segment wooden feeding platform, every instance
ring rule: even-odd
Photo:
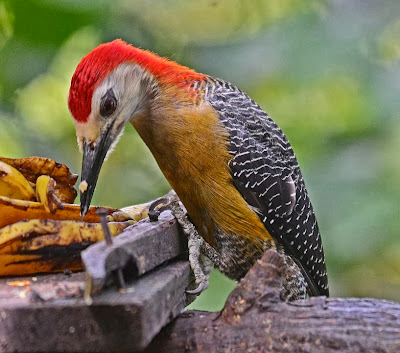
[[[109,353],[142,351],[147,353],[180,352],[203,352],[212,353],[235,352],[303,352],[311,353],[400,352],[400,304],[383,300],[363,298],[334,298],[318,297],[286,303],[280,299],[282,277],[287,269],[283,257],[274,250],[268,250],[233,290],[221,312],[182,311],[192,298],[188,298],[185,291],[189,285],[190,269],[186,257],[187,250],[185,238],[170,212],[164,212],[157,221],[151,222],[147,219],[127,229],[108,246],[104,241],[91,246],[81,254],[86,267],[86,273],[63,274],[4,279],[0,280],[0,352],[105,352]],[[127,281],[123,290],[119,290],[112,284],[121,270]],[[88,288],[93,295],[88,296]]]
[[[86,273],[75,273],[40,275],[34,277],[6,278],[0,280],[0,352],[100,352],[135,351],[144,349],[161,329],[174,318],[183,311],[188,302],[185,291],[188,286],[190,270],[189,263],[184,258],[187,248],[176,221],[170,212],[163,212],[157,222],[151,222],[147,219],[131,227],[115,239],[110,247],[104,242],[94,244],[83,252],[82,257],[86,267]],[[122,269],[127,280],[124,290],[117,290],[111,283],[116,269]],[[91,296],[85,295],[85,286],[92,288],[92,292],[99,292]]]

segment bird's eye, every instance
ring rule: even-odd
[[[117,100],[111,88],[106,93],[102,98],[100,104],[100,112],[101,116],[106,117],[108,117],[113,114],[117,107]]]

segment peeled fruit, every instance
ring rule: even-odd
[[[68,167],[64,164],[58,163],[52,159],[40,157],[16,158],[17,159],[0,157],[0,161],[9,165],[16,169],[30,182],[36,184],[37,179],[42,175],[47,175],[55,180],[56,184],[54,193],[63,203],[73,203],[77,195],[77,191],[73,188],[79,175],[71,173]]]
[[[149,208],[152,203],[153,202],[149,202],[147,203],[146,203],[135,205],[124,207],[117,211],[115,211],[110,215],[107,218],[108,221],[114,221],[118,222],[122,221],[131,220],[139,221],[147,217],[148,215]]]
[[[82,270],[83,268],[80,257],[80,252],[91,244],[97,242],[102,241],[104,237],[101,224],[67,220],[62,221],[39,219],[32,219],[15,223],[0,229],[0,276],[9,276],[53,272],[60,272],[65,269],[74,270]],[[123,231],[127,226],[132,225],[136,221],[127,221],[125,222],[112,222],[108,223],[111,235],[115,236]]]
[[[36,192],[37,200],[42,203],[46,211],[50,213],[56,213],[57,208],[62,209],[64,208],[63,204],[57,196],[56,197],[55,190],[56,182],[52,178],[47,175],[42,175],[37,178],[36,185]]]
[[[0,161],[0,195],[12,198],[24,200],[35,200],[35,193],[32,187],[28,181],[18,170],[11,166],[5,163]]]
[[[82,220],[80,213],[80,206],[73,204],[64,204],[64,208],[62,210],[58,210],[54,213],[49,213],[45,208],[43,204],[39,202],[26,201],[22,200],[12,199],[0,196],[0,228],[25,219],[41,219],[64,220]],[[91,206],[89,209],[83,220],[89,223],[95,223],[100,222],[99,216],[96,213],[98,207]],[[101,208],[106,209],[109,214],[120,211],[116,209],[103,207]]]
[[[66,165],[58,163],[48,158],[35,157],[16,159],[0,157],[0,276],[28,275],[39,273],[50,273],[59,272],[65,269],[74,270],[82,270],[83,266],[81,262],[80,252],[91,244],[104,239],[104,232],[97,213],[98,207],[91,207],[83,218],[80,213],[80,205],[72,204],[78,192],[73,188],[78,176],[71,173]],[[147,216],[148,203],[128,207],[121,210],[105,207],[101,207],[107,214],[108,227],[112,236],[119,234],[128,226]],[[83,182],[80,187],[83,193],[87,187],[87,183]]]

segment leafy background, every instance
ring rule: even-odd
[[[252,1],[238,0],[130,0],[16,0],[8,1],[0,0],[0,154],[8,157],[45,156],[67,164],[75,172],[79,173],[81,157],[77,147],[74,129],[66,102],[71,76],[80,59],[101,42],[119,38],[167,57],[205,73],[230,81],[252,96],[278,123],[288,136],[298,156],[317,214],[323,237],[332,296],[368,296],[400,300],[400,159],[400,2],[396,0],[256,0]],[[93,203],[118,207],[150,200],[167,192],[169,188],[153,159],[133,128],[129,126],[115,151],[104,166]],[[215,271],[209,289],[192,305],[196,308],[214,310],[220,308],[234,284]]]

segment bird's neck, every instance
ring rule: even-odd
[[[231,157],[228,151],[228,134],[221,124],[217,114],[208,103],[204,102],[198,104],[175,106],[170,97],[147,113],[137,117],[131,122],[151,151],[164,175],[187,209],[199,232],[209,243],[213,245],[213,238],[217,228],[228,234],[237,234],[248,238],[265,239],[270,236],[256,215],[249,207],[232,183],[228,163]]]

